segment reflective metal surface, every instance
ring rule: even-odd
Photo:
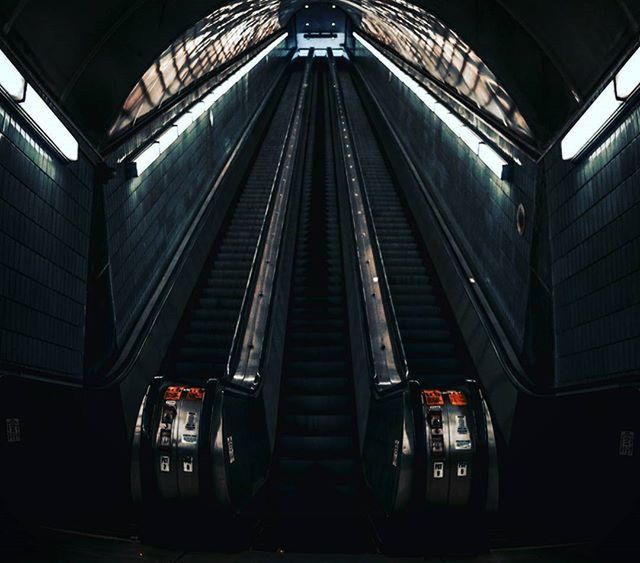
[[[309,84],[313,49],[306,63],[303,80],[287,135],[287,141],[282,150],[277,174],[275,178],[263,224],[242,306],[243,311],[237,325],[227,369],[230,382],[248,389],[254,388],[258,383],[263,351],[263,347],[268,325],[276,271],[294,170],[294,165],[301,131],[303,110],[305,106],[307,88]]]
[[[383,270],[379,269],[374,245],[376,240],[372,236],[367,217],[365,197],[359,176],[357,159],[341,94],[333,57],[329,49],[331,85],[334,91],[339,130],[340,147],[345,167],[353,227],[359,266],[363,300],[368,321],[368,332],[375,385],[380,391],[403,382],[406,375],[406,368],[401,351],[396,354],[397,347],[402,345],[398,334],[391,335],[392,318],[385,306]]]

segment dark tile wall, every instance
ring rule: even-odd
[[[88,249],[93,180],[93,166],[81,152],[78,162],[63,164],[50,149],[22,127],[8,107],[0,107],[0,362],[7,367],[45,372],[49,376],[75,379],[82,378]]]
[[[537,173],[535,163],[505,144],[505,150],[512,150],[522,164],[515,166],[513,180],[508,182],[498,179],[474,153],[459,139],[404,85],[365,50],[356,49],[355,63],[369,84],[375,84],[374,93],[394,123],[409,154],[436,200],[440,202],[450,226],[458,233],[459,239],[474,269],[474,277],[489,296],[500,319],[517,350],[521,350],[524,344],[526,316],[530,279],[532,228],[535,218],[535,194]],[[524,236],[517,235],[515,219],[518,203],[525,205],[528,220]]]
[[[105,189],[105,210],[107,225],[111,278],[117,336],[121,344],[159,280],[205,196],[249,120],[275,80],[283,62],[277,52],[257,67],[202,116],[138,178],[127,179],[123,167],[114,164],[129,147],[123,147],[109,158],[116,167],[116,177],[108,183]]]
[[[613,131],[597,142],[597,146],[574,163],[562,161],[559,146],[555,146],[545,158],[554,302],[556,361],[556,379],[558,384],[573,384],[599,380],[607,381],[625,374],[638,373],[640,364],[640,108],[636,108],[616,123]]]
[[[517,347],[532,347],[553,337],[552,383],[561,386],[608,381],[639,372],[640,363],[640,108],[627,112],[589,152],[574,162],[562,161],[559,143],[551,149],[539,166],[515,152],[521,162],[510,182],[498,181],[461,141],[451,136],[438,119],[383,67],[365,52],[357,49],[356,63],[393,119],[409,153],[455,227],[484,287]],[[531,291],[533,278],[539,286],[550,289],[553,316],[547,335],[527,336],[527,331],[542,329],[530,321],[541,304],[539,293]],[[514,221],[517,204],[524,203],[527,215],[527,228],[523,238],[516,234]],[[532,251],[534,224],[538,232],[536,256]]]

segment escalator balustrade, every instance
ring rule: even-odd
[[[347,120],[343,137],[355,156],[354,175],[362,191],[359,195],[366,209],[363,213],[369,220],[367,238],[373,242],[381,280],[381,291],[388,319],[396,320],[398,331],[389,330],[389,334],[402,340],[395,345],[403,352],[409,380],[413,382],[413,428],[415,439],[415,456],[411,506],[413,510],[465,509],[479,515],[487,506],[491,481],[495,480],[495,474],[489,475],[490,457],[495,454],[495,444],[490,415],[460,339],[426,248],[417,231],[411,211],[405,203],[401,188],[394,180],[392,169],[377,139],[371,116],[367,114],[359,92],[348,69],[342,66],[336,70],[339,82],[338,89],[346,108]]]
[[[216,475],[225,472],[225,467],[216,465],[215,453],[220,446],[213,442],[219,437],[215,425],[220,420],[220,413],[214,413],[226,375],[229,357],[245,294],[253,288],[247,288],[258,250],[258,241],[271,220],[269,201],[279,174],[280,163],[294,119],[292,109],[297,100],[304,94],[303,71],[295,66],[289,75],[276,109],[227,221],[205,264],[200,280],[193,292],[164,363],[162,376],[156,378],[150,386],[140,408],[133,446],[132,483],[134,498],[149,503],[168,501],[216,502],[219,498],[216,487]],[[230,441],[226,446],[227,462],[231,447]]]
[[[310,138],[306,153],[301,212],[295,252],[294,279],[290,301],[280,399],[279,420],[267,520],[269,545],[322,548],[351,549],[350,545],[370,541],[362,523],[365,515],[355,413],[355,404],[341,248],[332,139],[333,134],[327,118],[331,101],[328,90],[326,61],[317,59]]]
[[[382,149],[358,87],[346,67],[328,58],[307,61],[304,73],[294,68],[228,220],[212,250],[163,366],[165,376],[154,379],[141,406],[135,435],[132,480],[137,498],[225,505],[235,510],[260,492],[263,526],[257,542],[265,546],[304,546],[331,536],[337,549],[372,549],[372,535],[366,514],[382,510],[386,519],[400,515],[404,527],[407,514],[436,514],[443,509],[479,515],[487,505],[495,444],[488,409],[463,347],[429,256]],[[256,357],[256,334],[270,339],[270,289],[278,278],[269,259],[282,264],[263,239],[284,236],[285,216],[296,218],[288,253],[291,277],[288,310],[274,340],[281,353],[281,373],[264,373]],[[265,376],[280,392],[272,410],[252,396]],[[274,189],[279,197],[299,189],[296,205],[273,205]],[[267,411],[274,413],[271,438],[266,433]],[[357,299],[363,312],[356,314],[346,295]],[[282,223],[273,235],[273,211]],[[260,277],[266,259],[270,274]],[[287,176],[287,191],[277,191]],[[244,392],[241,387],[247,376],[251,383]],[[365,422],[357,416],[368,412]]]

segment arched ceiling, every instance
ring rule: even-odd
[[[520,111],[539,143],[546,141],[561,127],[584,99],[589,96],[602,78],[637,38],[640,15],[640,0],[414,0],[409,4],[415,4],[440,20],[470,47],[491,71]],[[0,6],[3,42],[44,85],[53,98],[96,145],[104,141],[133,88],[153,63],[178,38],[204,18],[223,5],[245,3],[214,0],[88,0],[3,0]],[[336,0],[366,32],[366,9],[374,0]],[[305,2],[301,0],[252,0],[258,4],[278,4],[278,21],[281,25]],[[248,46],[261,38],[258,33],[244,44]],[[401,0],[386,3],[401,6]],[[362,9],[365,15],[361,20],[358,16]]]

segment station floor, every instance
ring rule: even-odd
[[[7,562],[76,562],[80,563],[134,561],[165,563],[252,563],[291,562],[318,563],[402,562],[427,561],[437,563],[465,563],[469,562],[488,563],[581,563],[638,561],[630,553],[604,553],[596,551],[585,545],[572,545],[494,550],[476,557],[435,557],[426,559],[419,557],[391,557],[373,554],[355,554],[344,555],[331,553],[325,554],[285,553],[252,551],[237,553],[217,553],[174,550],[144,545],[137,541],[93,535],[80,534],[54,530],[43,530],[27,538],[16,538],[15,546],[5,545],[0,552],[0,560]]]

